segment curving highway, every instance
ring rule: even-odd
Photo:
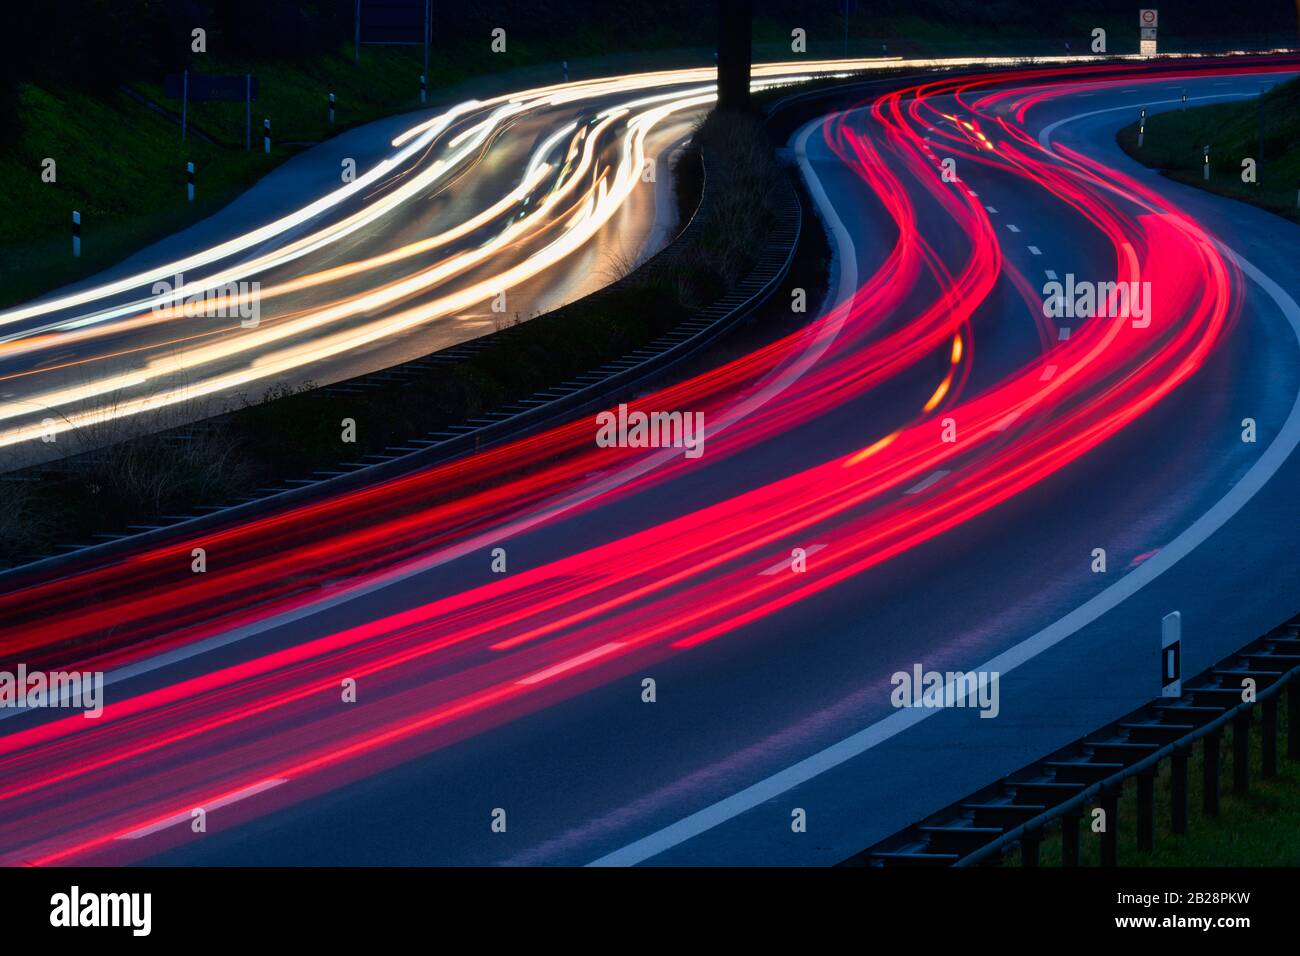
[[[98,719],[30,711],[0,718],[0,862],[16,863],[831,864],[1155,696],[1160,616],[1183,611],[1186,673],[1196,672],[1294,611],[1300,385],[1300,233],[1286,220],[1163,180],[1117,150],[1114,131],[1147,111],[1246,97],[1299,69],[1285,57],[1039,68],[943,76],[854,95],[796,133],[791,144],[836,251],[829,298],[811,323],[769,345],[637,400],[637,410],[703,413],[704,453],[597,446],[590,418],[381,484],[17,587],[0,598],[0,657],[107,670],[107,705]],[[998,715],[892,707],[891,674],[914,668],[998,672]],[[1054,282],[1135,284],[1128,310],[1044,308]],[[192,547],[207,549],[208,572],[190,573]],[[1257,442],[1242,442],[1242,419],[1256,421]],[[206,833],[191,828],[194,809],[205,809]]]

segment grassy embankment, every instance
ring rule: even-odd
[[[1250,790],[1245,796],[1232,793],[1233,765],[1232,726],[1225,730],[1221,745],[1220,812],[1216,818],[1202,815],[1203,747],[1198,743],[1188,764],[1188,834],[1181,836],[1172,833],[1170,825],[1170,761],[1163,761],[1155,783],[1156,828],[1153,852],[1141,854],[1136,847],[1136,784],[1128,783],[1119,805],[1118,863],[1123,866],[1300,866],[1300,760],[1286,759],[1287,708],[1284,701],[1279,707],[1278,776],[1268,780],[1261,778],[1261,722],[1257,713],[1252,728]],[[1087,815],[1081,822],[1081,865],[1094,866],[1099,862],[1100,838],[1089,831]],[[1060,841],[1058,829],[1043,838],[1039,859],[1044,866],[1060,865]],[[1007,865],[1019,865],[1018,851],[1008,857]]]
[[[1138,123],[1126,127],[1117,135],[1120,146],[1139,161],[1159,169],[1172,179],[1251,203],[1300,223],[1300,79],[1275,85],[1258,100],[1207,105],[1149,116],[1142,147],[1137,147]],[[1256,182],[1244,182],[1242,161],[1248,158],[1256,160]],[[1210,180],[1203,179],[1203,146],[1210,146]]]
[[[140,248],[211,214],[302,147],[329,135],[325,96],[333,90],[339,102],[336,130],[418,105],[419,54],[408,48],[366,48],[361,70],[342,54],[278,66],[210,59],[203,72],[235,74],[250,69],[258,75],[261,93],[253,108],[254,150],[244,151],[244,105],[240,103],[191,103],[189,118],[196,134],[182,144],[179,126],[119,90],[103,99],[74,91],[27,84],[20,89],[22,129],[14,146],[0,153],[0,179],[7,187],[0,195],[0,307],[99,271]],[[82,213],[82,258],[71,257],[70,216],[74,208]],[[168,109],[180,104],[164,99],[160,85],[141,83],[131,87]],[[197,200],[190,204],[185,197],[185,163],[196,163]],[[273,150],[269,156],[261,151],[261,118],[272,118]],[[41,180],[42,161],[55,159],[57,179],[53,184]]]

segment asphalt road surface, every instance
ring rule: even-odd
[[[1300,365],[1300,233],[1288,221],[1172,183],[1128,160],[1113,137],[1138,111],[1245,97],[1288,74],[1223,63],[1182,76],[1090,71],[955,78],[835,111],[801,129],[791,141],[836,251],[829,300],[809,326],[761,353],[646,400],[648,409],[702,411],[707,429],[702,455],[592,447],[592,421],[551,437],[561,459],[521,478],[485,473],[473,521],[446,511],[390,516],[373,500],[348,503],[371,516],[329,540],[348,553],[327,559],[272,526],[209,544],[211,587],[257,589],[269,603],[290,571],[317,580],[312,598],[258,610],[246,598],[207,629],[185,619],[184,586],[102,612],[151,626],[148,647],[115,657],[102,718],[26,714],[0,721],[0,861],[199,864],[833,864],[1157,695],[1160,617],[1183,612],[1185,674],[1196,672],[1295,612]],[[891,704],[891,674],[915,667],[998,673],[997,716],[985,720],[975,708],[899,709]],[[1132,315],[1044,316],[1045,285],[1074,275],[1076,282],[1149,281],[1149,300]],[[1242,441],[1244,418],[1256,422],[1257,441]]]

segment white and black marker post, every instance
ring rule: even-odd
[[[186,166],[187,184],[187,197],[188,201],[193,202],[195,197],[195,168],[193,162],[187,162]]]
[[[1181,94],[1181,105],[1182,111],[1186,111],[1187,97],[1187,93],[1185,87]]]
[[[568,64],[566,59],[562,63],[562,69],[563,81],[567,83],[569,79],[569,69]]]
[[[263,128],[264,130],[264,152],[270,155],[271,149],[270,121],[269,118],[264,118]]]
[[[335,98],[335,94],[331,92],[328,95],[328,106],[329,122],[330,126],[333,126],[335,122],[335,106],[336,102]]]
[[[80,257],[81,251],[81,217],[79,211],[73,209],[72,214],[72,248],[74,257]]]
[[[1207,182],[1210,178],[1210,163],[1209,156],[1210,146],[1207,144],[1203,146],[1203,177]]]
[[[1176,698],[1181,696],[1181,612],[1175,611],[1163,616],[1161,624],[1161,677],[1162,697],[1171,697]]]
[[[1138,142],[1138,147],[1142,148],[1144,142],[1145,126],[1146,109],[1142,108],[1140,111],[1139,127]]]
[[[426,102],[427,89],[426,76],[422,74],[419,78],[420,82],[420,101],[422,104]]]

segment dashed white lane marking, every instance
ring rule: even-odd
[[[268,790],[287,782],[286,778],[272,778],[249,786],[210,802],[199,803],[192,807],[119,836],[118,840],[136,840],[161,831],[182,822],[191,821],[193,809],[201,808],[207,812],[226,806]]]
[[[1068,327],[1061,327],[1058,331],[1058,340],[1061,341],[1068,340],[1072,330]]]
[[[1007,415],[993,426],[993,430],[1001,432],[1010,427],[1021,415],[1021,410],[1018,409]]]
[[[624,646],[626,642],[609,642],[589,651],[515,681],[519,685],[531,685],[536,684],[615,651]]]
[[[792,565],[793,557],[788,557],[782,561],[760,572],[760,575],[768,576],[777,574],[784,570],[789,569]],[[806,556],[810,556],[825,548],[825,544],[813,544],[803,549]]]
[[[996,214],[997,212],[996,208],[986,205],[985,207],[988,212],[992,214]]]
[[[1016,225],[1012,224],[1007,224],[1007,228],[1014,233],[1019,233],[1020,229]]]
[[[933,473],[906,491],[905,494],[916,494],[921,492],[932,486],[950,473],[948,470],[941,469]]]
[[[1042,254],[1041,250],[1037,247],[1033,245],[1029,245],[1028,248],[1032,255],[1037,256],[1041,256]]]
[[[1057,277],[1056,273],[1052,270],[1045,270],[1045,274],[1047,278],[1051,281],[1056,281]]]
[[[1055,374],[1058,367],[1053,364],[1048,364],[1043,370],[1040,376],[1040,381],[1049,381]]]

